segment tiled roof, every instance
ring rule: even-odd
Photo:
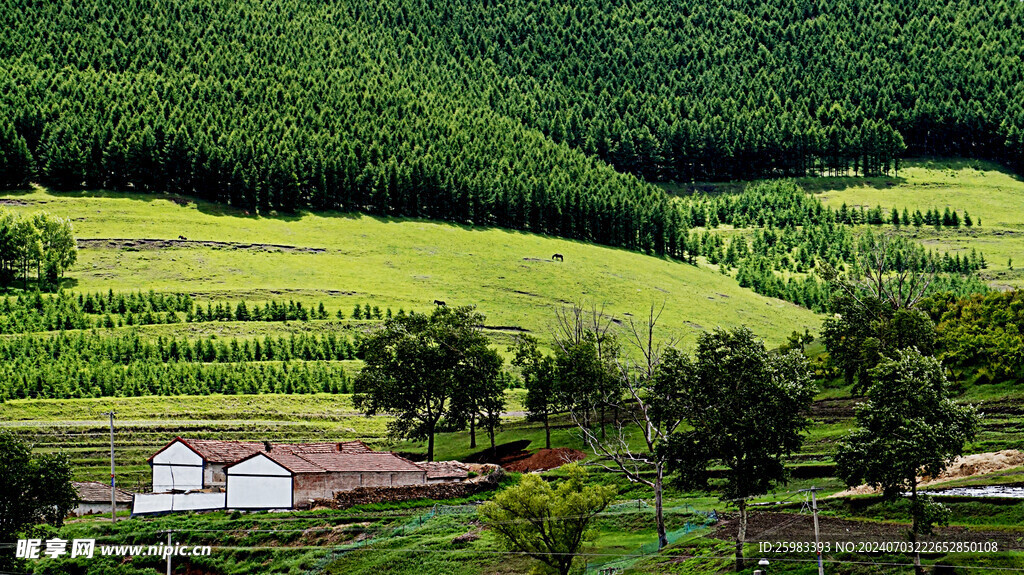
[[[372,453],[372,450],[360,441],[353,441],[349,442],[344,442],[339,444],[340,450],[343,453]]]
[[[352,442],[330,443],[311,443],[289,444],[272,444],[273,449],[287,449],[295,453],[368,453],[373,452],[362,441],[353,441]]]
[[[232,465],[260,453],[294,473],[353,472],[423,472],[422,468],[413,463],[390,452],[374,452],[360,441],[335,443],[331,442],[287,444],[278,443],[270,444],[270,451],[264,442],[176,438],[181,442],[196,452],[208,463]]]
[[[300,453],[298,456],[327,471],[340,472],[423,472],[420,467],[400,457],[388,452],[369,452],[365,453]]]
[[[82,503],[101,502],[110,503],[110,485],[98,482],[71,482],[78,495]],[[131,503],[133,499],[133,494],[120,488],[115,488],[115,498],[117,503]]]
[[[207,463],[226,464],[237,462],[254,454],[266,451],[266,446],[264,442],[245,441],[232,441],[201,439],[190,439],[176,438],[201,456]],[[271,451],[286,451],[294,453],[373,453],[362,441],[351,441],[338,443],[332,442],[288,444],[275,443],[271,445]]]
[[[295,454],[280,450],[275,449],[270,452],[264,452],[261,454],[274,461],[286,469],[296,474],[307,473],[326,473],[325,469]]]
[[[263,442],[251,442],[193,439],[183,439],[182,442],[193,449],[208,463],[232,463],[248,457],[265,449]]]

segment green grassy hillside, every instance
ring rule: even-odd
[[[453,305],[476,305],[487,315],[488,333],[502,353],[511,335],[522,329],[548,339],[556,309],[573,302],[595,303],[621,323],[652,305],[666,305],[661,325],[687,342],[703,329],[747,325],[775,345],[793,330],[816,329],[820,319],[810,312],[789,303],[758,296],[713,270],[622,250],[500,229],[480,229],[416,220],[385,219],[338,213],[305,214],[279,218],[253,217],[221,205],[175,197],[98,192],[53,193],[38,190],[0,198],[6,209],[29,213],[41,210],[72,219],[80,245],[78,264],[68,272],[65,288],[88,292],[152,290],[191,293],[197,302],[291,300],[326,305],[332,319],[303,322],[206,322],[124,327],[102,330],[100,334],[134,332],[144,339],[163,337],[248,339],[275,335],[336,333],[345,338],[369,324],[351,320],[353,306],[369,304],[383,308],[428,311],[436,298]],[[44,450],[70,449],[78,478],[103,479],[107,456],[105,410],[118,411],[118,459],[123,479],[131,485],[147,480],[146,456],[177,434],[239,439],[307,440],[319,437],[366,440],[381,446],[386,419],[361,417],[353,411],[349,395],[304,395],[105,398],[71,400],[16,400],[0,405],[0,420]],[[506,410],[519,411],[521,402],[513,392]],[[564,254],[563,263],[550,260],[554,253]],[[461,441],[452,454],[464,452]],[[358,361],[344,371],[358,370]],[[347,319],[333,317],[338,309]]]
[[[634,252],[501,229],[481,229],[426,221],[390,219],[339,213],[313,213],[277,218],[246,216],[240,211],[200,201],[181,206],[182,198],[100,192],[52,193],[39,189],[30,193],[8,196],[2,200],[9,209],[31,212],[41,210],[72,219],[81,248],[78,263],[68,274],[72,289],[88,291],[149,290],[193,293],[200,299],[259,301],[284,298],[325,303],[348,314],[355,302],[407,310],[428,310],[436,298],[450,305],[477,305],[490,325],[525,329],[546,339],[557,308],[579,301],[604,307],[605,312],[621,322],[665,303],[662,325],[689,342],[701,330],[745,324],[774,345],[794,330],[815,329],[819,321],[811,312],[782,301],[761,297],[739,287],[734,280],[712,271]],[[563,263],[550,260],[554,253],[564,254]]]
[[[936,230],[929,226],[905,228],[900,232],[915,238],[931,249],[966,254],[973,248],[984,254],[989,266],[981,275],[996,287],[1024,287],[1024,274],[1020,270],[1024,263],[1024,179],[996,164],[972,160],[909,160],[897,177],[867,178],[803,179],[798,182],[806,189],[815,192],[826,205],[838,210],[844,202],[850,207],[863,206],[869,209],[880,205],[887,214],[892,208],[925,211],[929,209],[943,210],[947,207],[960,213],[968,212],[976,224],[970,228]],[[1007,261],[1012,258],[1016,260],[1013,271],[1009,269]]]

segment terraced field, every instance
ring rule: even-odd
[[[142,487],[151,479],[146,459],[176,436],[258,441],[267,440],[288,442],[361,440],[377,448],[393,447],[385,441],[387,417],[364,417],[354,410],[350,394],[322,394],[300,395],[263,394],[259,395],[161,396],[57,400],[15,400],[0,404],[0,429],[9,429],[32,442],[36,448],[45,451],[63,451],[72,457],[76,479],[102,481],[109,476],[109,421],[105,413],[113,409],[117,414],[115,421],[115,453],[120,484],[128,488]],[[522,411],[523,390],[507,391],[506,408],[511,415]]]

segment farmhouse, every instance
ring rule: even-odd
[[[333,443],[276,444],[268,442],[257,442],[187,439],[178,437],[148,459],[153,470],[153,492],[169,492],[226,487],[225,467],[259,453],[277,449],[279,453],[284,452],[352,454],[373,452],[360,441]]]
[[[337,453],[297,453],[280,450],[259,453],[227,467],[227,507],[234,509],[285,508],[307,505],[315,499],[333,499],[338,492],[351,490],[360,487],[381,487],[419,485],[426,484],[426,472],[415,464],[390,453],[372,452],[341,455]]]
[[[71,482],[78,497],[78,503],[69,515],[78,516],[110,512],[111,498],[110,485],[98,482]],[[131,509],[132,503],[132,493],[116,487],[115,492],[116,511],[126,511]]]
[[[153,478],[153,494],[137,494],[133,513],[210,509],[280,509],[307,506],[313,499],[332,499],[336,493],[365,486],[398,486],[427,484],[427,470],[393,453],[372,451],[361,442],[282,444],[275,443],[185,439],[178,437],[149,459]]]

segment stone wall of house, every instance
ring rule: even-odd
[[[362,488],[378,488],[402,486],[424,486],[425,472],[363,472],[359,473],[339,472],[296,474],[293,489],[295,507],[308,506],[312,500],[328,500],[334,498],[338,494]]]
[[[404,501],[419,499],[447,499],[464,497],[485,491],[496,489],[503,476],[502,472],[495,472],[477,481],[454,483],[443,483],[376,487],[366,486],[347,491],[339,492],[331,499],[319,499],[313,502],[314,506],[331,507],[341,509],[364,504]]]
[[[225,465],[222,463],[214,463],[205,465],[204,473],[203,488],[216,487],[224,488],[226,484],[226,480]]]

